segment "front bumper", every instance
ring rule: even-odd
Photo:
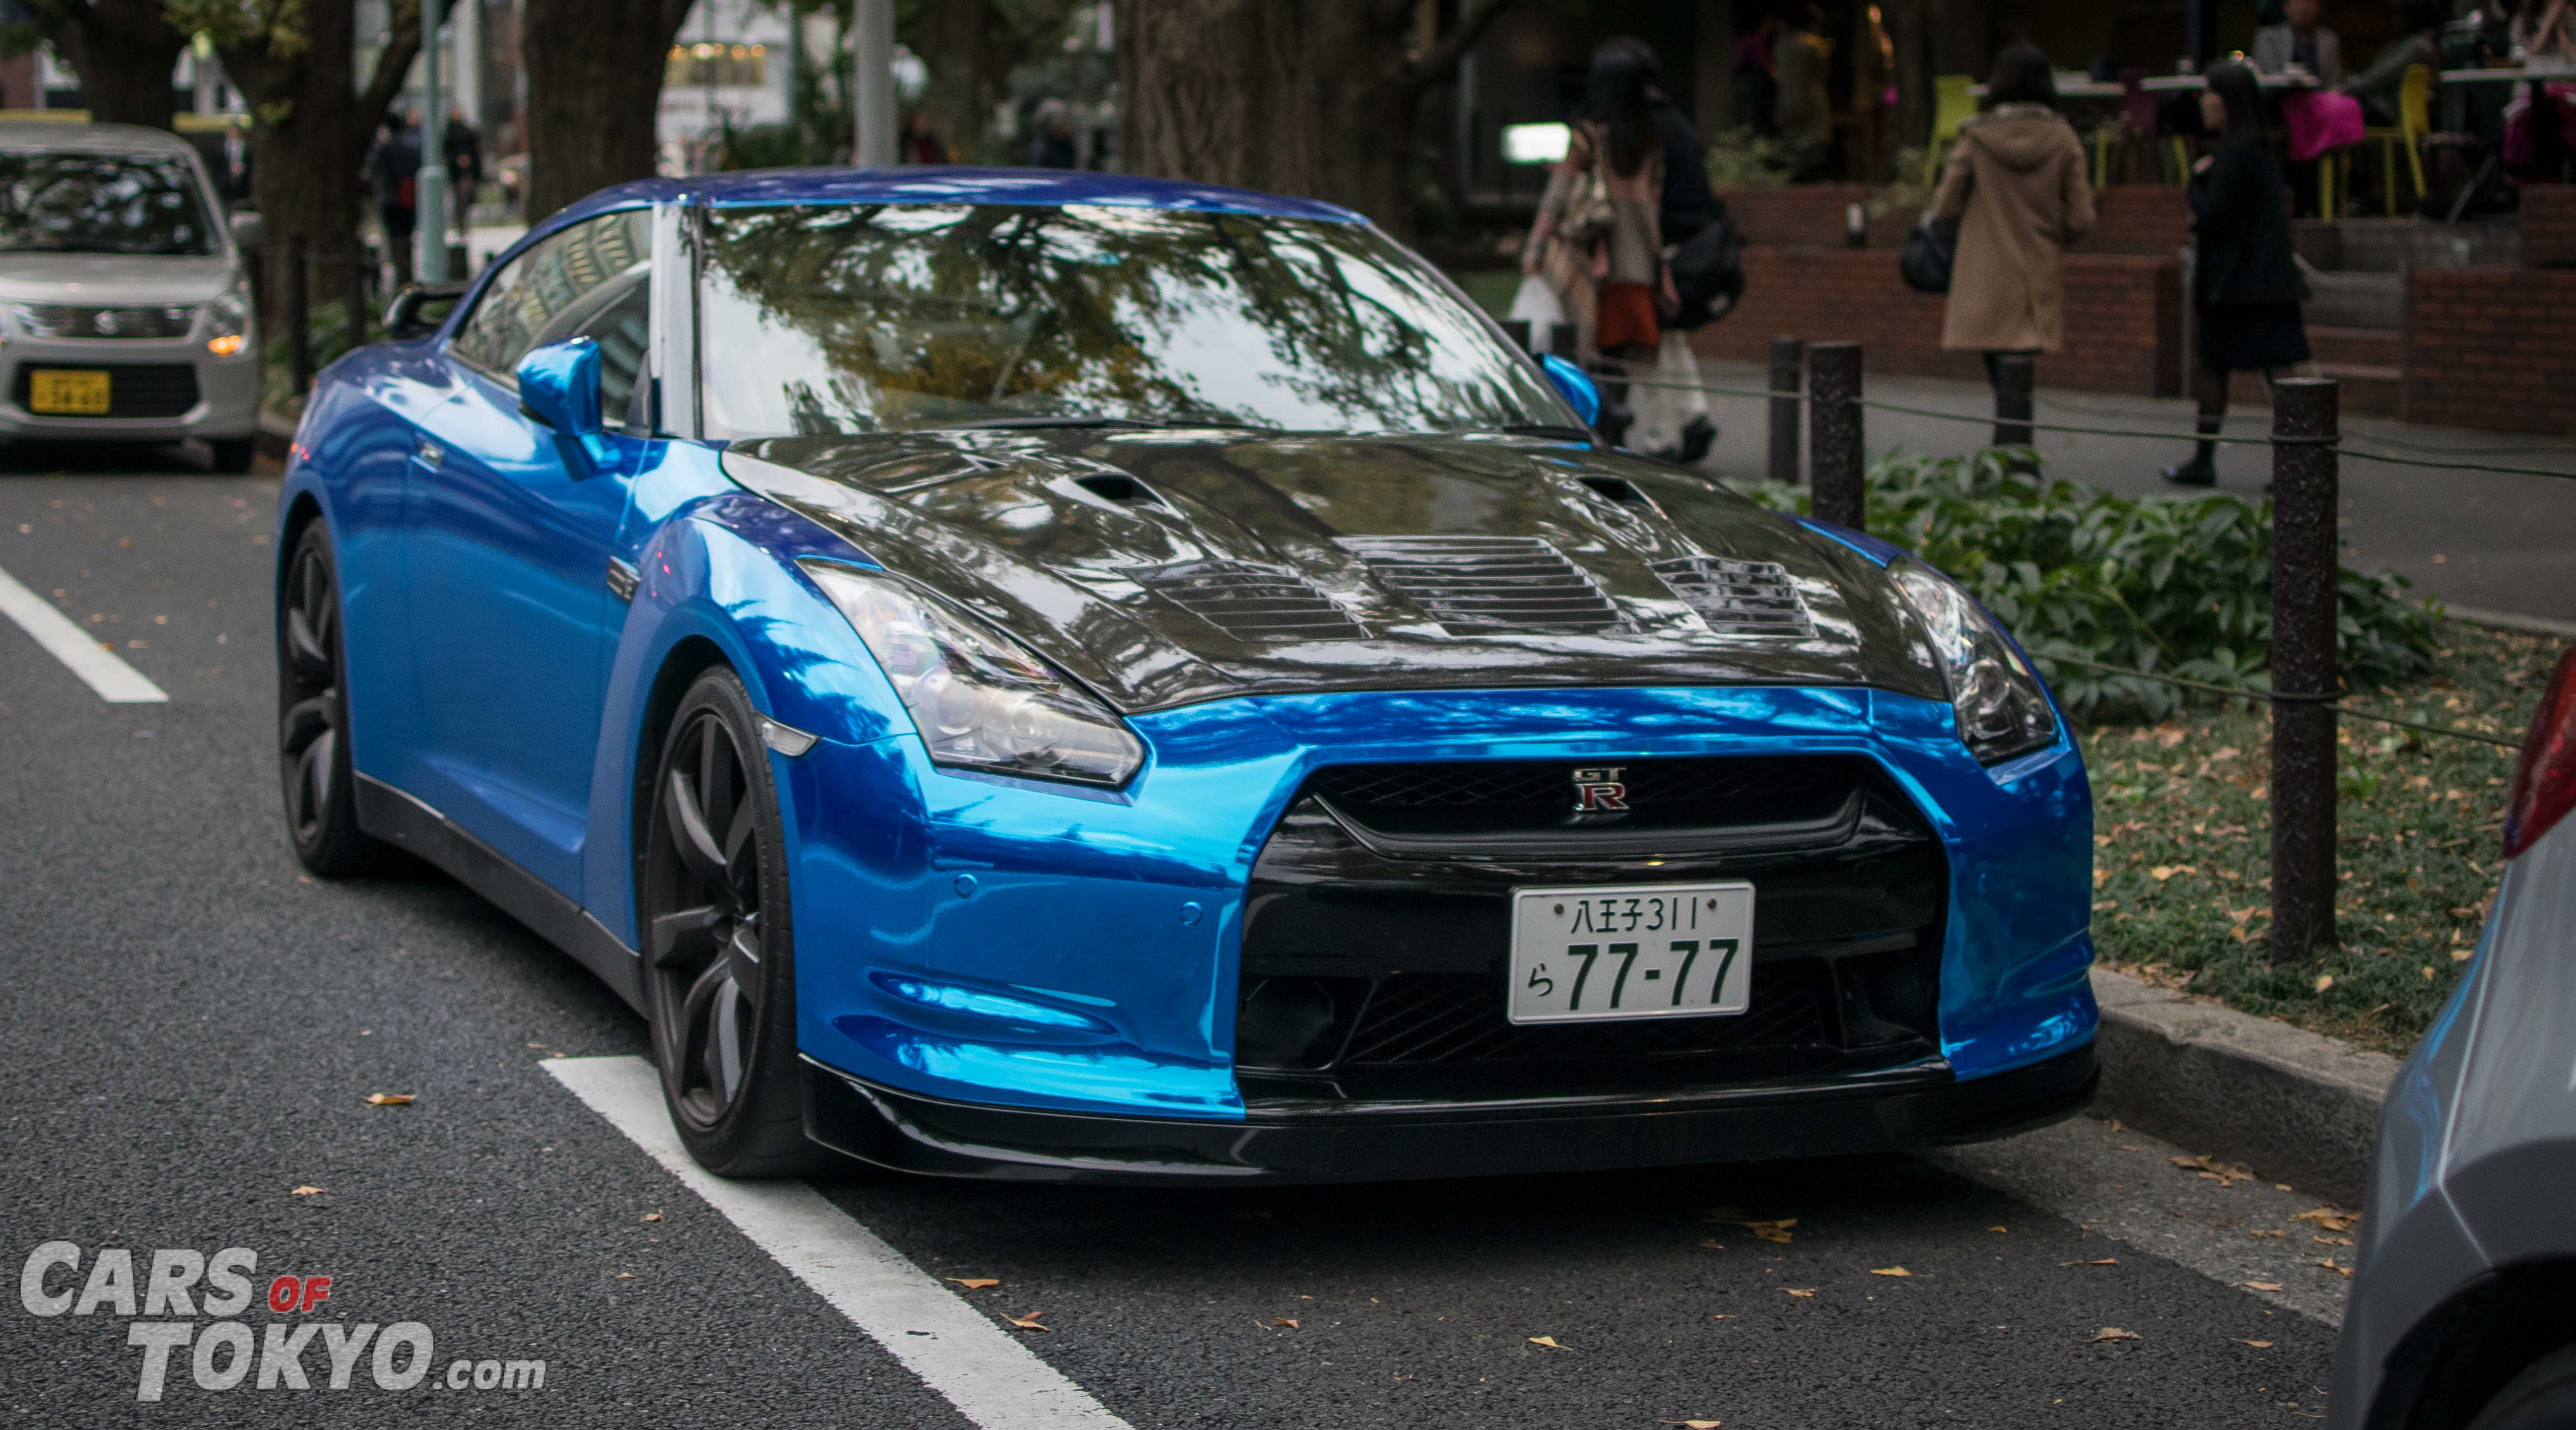
[[[1251,1113],[1241,1122],[1084,1115],[952,1102],[867,1082],[807,1060],[807,1132],[815,1142],[877,1166],[914,1173],[993,1180],[1114,1183],[1363,1181],[1588,1171],[1885,1152],[1980,1140],[2062,1120],[2089,1103],[2100,1078],[2090,1040],[2042,1061],[1981,1078],[1961,1079],[1937,1061],[1857,1079],[1699,1091],[1670,1096],[1433,1107],[1352,1105],[1292,1114]]]
[[[252,355],[216,358],[199,339],[63,340],[32,338],[11,334],[0,347],[0,438],[31,440],[162,442],[189,439],[227,440],[255,437],[259,394],[259,363]],[[29,370],[40,368],[98,369],[111,372],[112,403],[125,401],[115,389],[116,375],[134,373],[128,389],[150,400],[145,415],[72,416],[33,413],[27,405]]]

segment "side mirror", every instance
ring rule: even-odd
[[[228,215],[228,227],[231,238],[236,247],[247,253],[256,255],[261,247],[263,228],[261,217],[257,212],[235,211]]]
[[[609,464],[612,455],[605,439],[600,404],[600,352],[594,339],[577,337],[533,349],[522,358],[515,370],[522,414],[551,430],[568,472],[576,479],[592,476]]]
[[[1538,360],[1550,382],[1575,411],[1587,428],[1598,421],[1602,403],[1600,391],[1593,379],[1576,364],[1562,357],[1550,353],[1540,355]]]
[[[413,284],[401,289],[388,303],[383,318],[383,328],[388,338],[399,341],[419,338],[433,333],[470,285],[463,283],[445,284]]]

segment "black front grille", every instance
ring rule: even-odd
[[[1337,544],[1361,557],[1381,583],[1418,607],[1453,634],[1583,632],[1615,629],[1626,624],[1618,609],[1596,585],[1549,542],[1541,538],[1465,536],[1376,536],[1340,538]]]
[[[1848,756],[1727,757],[1446,762],[1333,766],[1316,771],[1307,788],[1345,816],[1373,830],[1402,834],[1475,833],[1538,830],[1577,824],[1628,830],[1773,825],[1828,817],[1877,775],[1869,761]],[[1578,819],[1578,769],[1594,784],[1604,776],[1622,786],[1624,811],[1598,811]]]
[[[1354,1068],[1642,1058],[1761,1049],[1822,1048],[1834,1043],[1833,1027],[1814,967],[1803,963],[1756,966],[1747,1011],[1737,1015],[1582,1024],[1515,1026],[1504,1014],[1507,990],[1490,974],[1401,973],[1377,982],[1339,1058],[1339,1066]]]
[[[133,307],[57,304],[27,304],[18,306],[17,314],[35,336],[60,339],[168,339],[188,336],[198,311],[194,305]]]
[[[18,368],[12,395],[15,404],[32,415],[51,417],[167,418],[182,416],[199,403],[199,390],[195,368],[187,364],[101,364],[22,365]],[[35,413],[32,404],[33,375],[38,371],[105,372],[109,375],[109,410],[104,413]]]
[[[1142,586],[1241,641],[1362,639],[1367,633],[1338,603],[1300,575],[1283,569],[1246,562],[1213,559],[1131,570],[1127,573]]]

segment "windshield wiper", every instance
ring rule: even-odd
[[[944,431],[1112,428],[1151,430],[1206,428],[1261,431],[1273,430],[1256,424],[1223,420],[1142,419],[1091,414],[998,418],[943,425],[919,430]]]

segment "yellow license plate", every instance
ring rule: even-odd
[[[104,415],[110,411],[110,373],[103,371],[38,371],[30,374],[30,410],[38,414]]]

